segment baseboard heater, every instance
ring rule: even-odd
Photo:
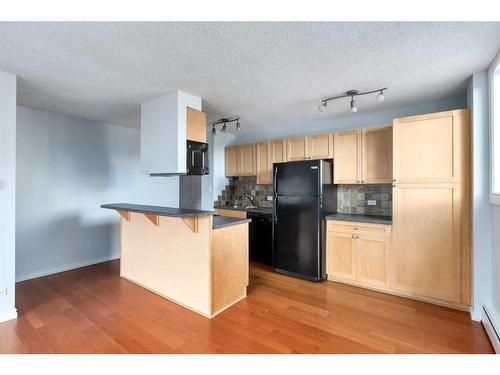
[[[487,309],[483,304],[483,311],[482,322],[489,337],[493,347],[496,353],[500,355],[500,333],[495,325],[490,314]]]

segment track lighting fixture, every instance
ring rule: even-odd
[[[212,133],[214,136],[218,134],[217,133],[216,125],[223,124],[222,128],[221,129],[221,133],[226,133],[227,131],[227,124],[229,123],[236,122],[236,130],[239,131],[241,130],[241,126],[239,121],[239,117],[236,117],[231,119],[225,118],[221,119],[217,121],[212,124]]]
[[[350,108],[351,112],[357,112],[358,110],[356,102],[354,98],[356,96],[366,95],[369,94],[378,93],[376,98],[379,102],[383,101],[385,97],[383,92],[388,89],[387,87],[383,88],[365,92],[360,92],[357,90],[350,90],[343,94],[338,96],[332,97],[322,100],[321,104],[318,107],[318,111],[323,112],[327,109],[328,105],[328,101],[342,98],[351,97],[350,104]]]

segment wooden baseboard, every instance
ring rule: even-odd
[[[498,316],[496,316],[496,312],[492,309],[488,308],[487,306],[483,306],[482,311],[482,316],[481,321],[486,331],[494,349],[496,354],[500,354],[500,325],[499,327],[500,322],[497,320]]]
[[[375,287],[366,285],[355,281],[344,280],[338,279],[333,279],[329,278],[328,281],[340,283],[371,290],[396,296],[433,304],[441,306],[455,309],[463,311],[470,312],[471,306],[462,304],[450,303],[443,301],[427,297],[403,293],[395,290]]]

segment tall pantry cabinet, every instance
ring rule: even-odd
[[[471,227],[470,204],[471,197],[470,164],[470,115],[468,109],[452,111],[395,119],[393,123],[393,239],[394,254],[393,265],[393,288],[399,293],[413,297],[419,297],[458,306],[471,305]]]

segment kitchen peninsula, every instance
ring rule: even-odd
[[[212,211],[206,211],[120,203],[103,205],[100,207],[115,210],[121,215],[121,251],[120,276],[208,318],[211,318],[246,297],[246,288],[248,284],[248,227],[249,219],[214,216]]]

